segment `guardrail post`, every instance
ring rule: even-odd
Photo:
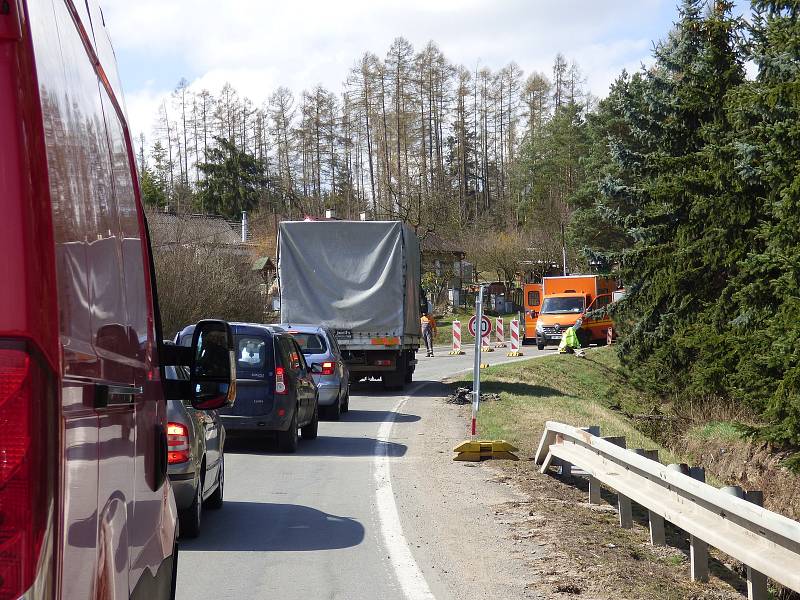
[[[708,581],[708,544],[693,535],[690,535],[690,553],[691,579],[694,581],[704,582]]]
[[[589,477],[589,504],[600,504],[601,499],[600,488],[600,483],[598,479],[591,475]]]
[[[646,449],[640,448],[632,450],[637,454],[643,456],[651,460],[658,462],[659,460],[659,451],[656,449]]]
[[[629,529],[633,527],[632,506],[631,499],[622,494],[618,493],[618,502],[619,520],[621,528]]]
[[[767,577],[762,573],[753,569],[747,565],[747,588],[749,600],[767,600],[769,596],[768,592]],[[759,506],[763,507],[764,498],[763,491],[745,491],[744,499]]]
[[[662,546],[666,545],[665,529],[664,518],[660,515],[650,510],[648,511],[649,517],[649,524],[651,544],[655,546]]]
[[[708,552],[708,544],[704,541],[690,534],[690,560],[691,580],[696,581],[704,582],[708,581],[709,571],[708,563],[709,559]],[[674,468],[701,482],[705,482],[705,471],[703,467],[690,467],[684,463],[679,465],[669,465],[669,468]]]

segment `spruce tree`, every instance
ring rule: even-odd
[[[763,221],[758,229],[741,277],[741,286],[736,296],[738,310],[733,321],[739,349],[739,362],[732,378],[731,392],[763,409],[766,424],[759,432],[764,439],[786,446],[800,447],[800,284],[800,39],[799,6],[797,2],[756,0],[753,4],[755,15],[752,31],[752,59],[758,67],[757,79],[741,87],[732,102],[732,113],[736,127],[737,165],[742,178],[763,191],[758,199],[763,205]],[[794,466],[800,466],[800,455],[795,455]]]

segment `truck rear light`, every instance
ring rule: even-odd
[[[376,360],[374,364],[377,366],[392,366],[392,364],[393,364],[391,360]]]
[[[52,480],[55,459],[50,456],[54,443],[55,432],[51,430],[51,411],[56,410],[51,380],[43,367],[27,350],[24,344],[0,341],[0,600],[16,599],[29,589],[36,578],[45,532],[51,513],[54,491]],[[52,564],[43,564],[42,569],[52,569]]]
[[[322,363],[322,368],[321,375],[333,375],[335,370],[336,363],[332,361],[326,361]]]
[[[177,464],[187,462],[191,457],[191,452],[189,444],[189,432],[187,427],[182,423],[169,422],[167,428],[168,460],[168,464]]]
[[[277,367],[275,373],[275,393],[283,395],[288,392],[285,380],[285,371],[283,367]]]

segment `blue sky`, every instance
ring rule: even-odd
[[[451,61],[473,68],[478,65],[495,69],[515,60],[526,75],[535,69],[549,74],[554,56],[559,51],[580,64],[593,94],[604,97],[609,84],[623,68],[636,69],[650,58],[653,41],[665,36],[677,14],[674,0],[296,0],[278,2],[274,0],[106,0],[101,2],[115,48],[133,132],[150,135],[158,104],[183,76],[197,89],[217,90],[227,81],[260,105],[278,85],[287,86],[297,94],[318,84],[339,92],[351,66],[365,50],[383,57],[395,36],[404,36],[418,49],[433,39]]]

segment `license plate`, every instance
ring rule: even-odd
[[[337,339],[346,340],[352,340],[353,336],[353,334],[351,330],[336,330],[335,332],[335,336]]]

